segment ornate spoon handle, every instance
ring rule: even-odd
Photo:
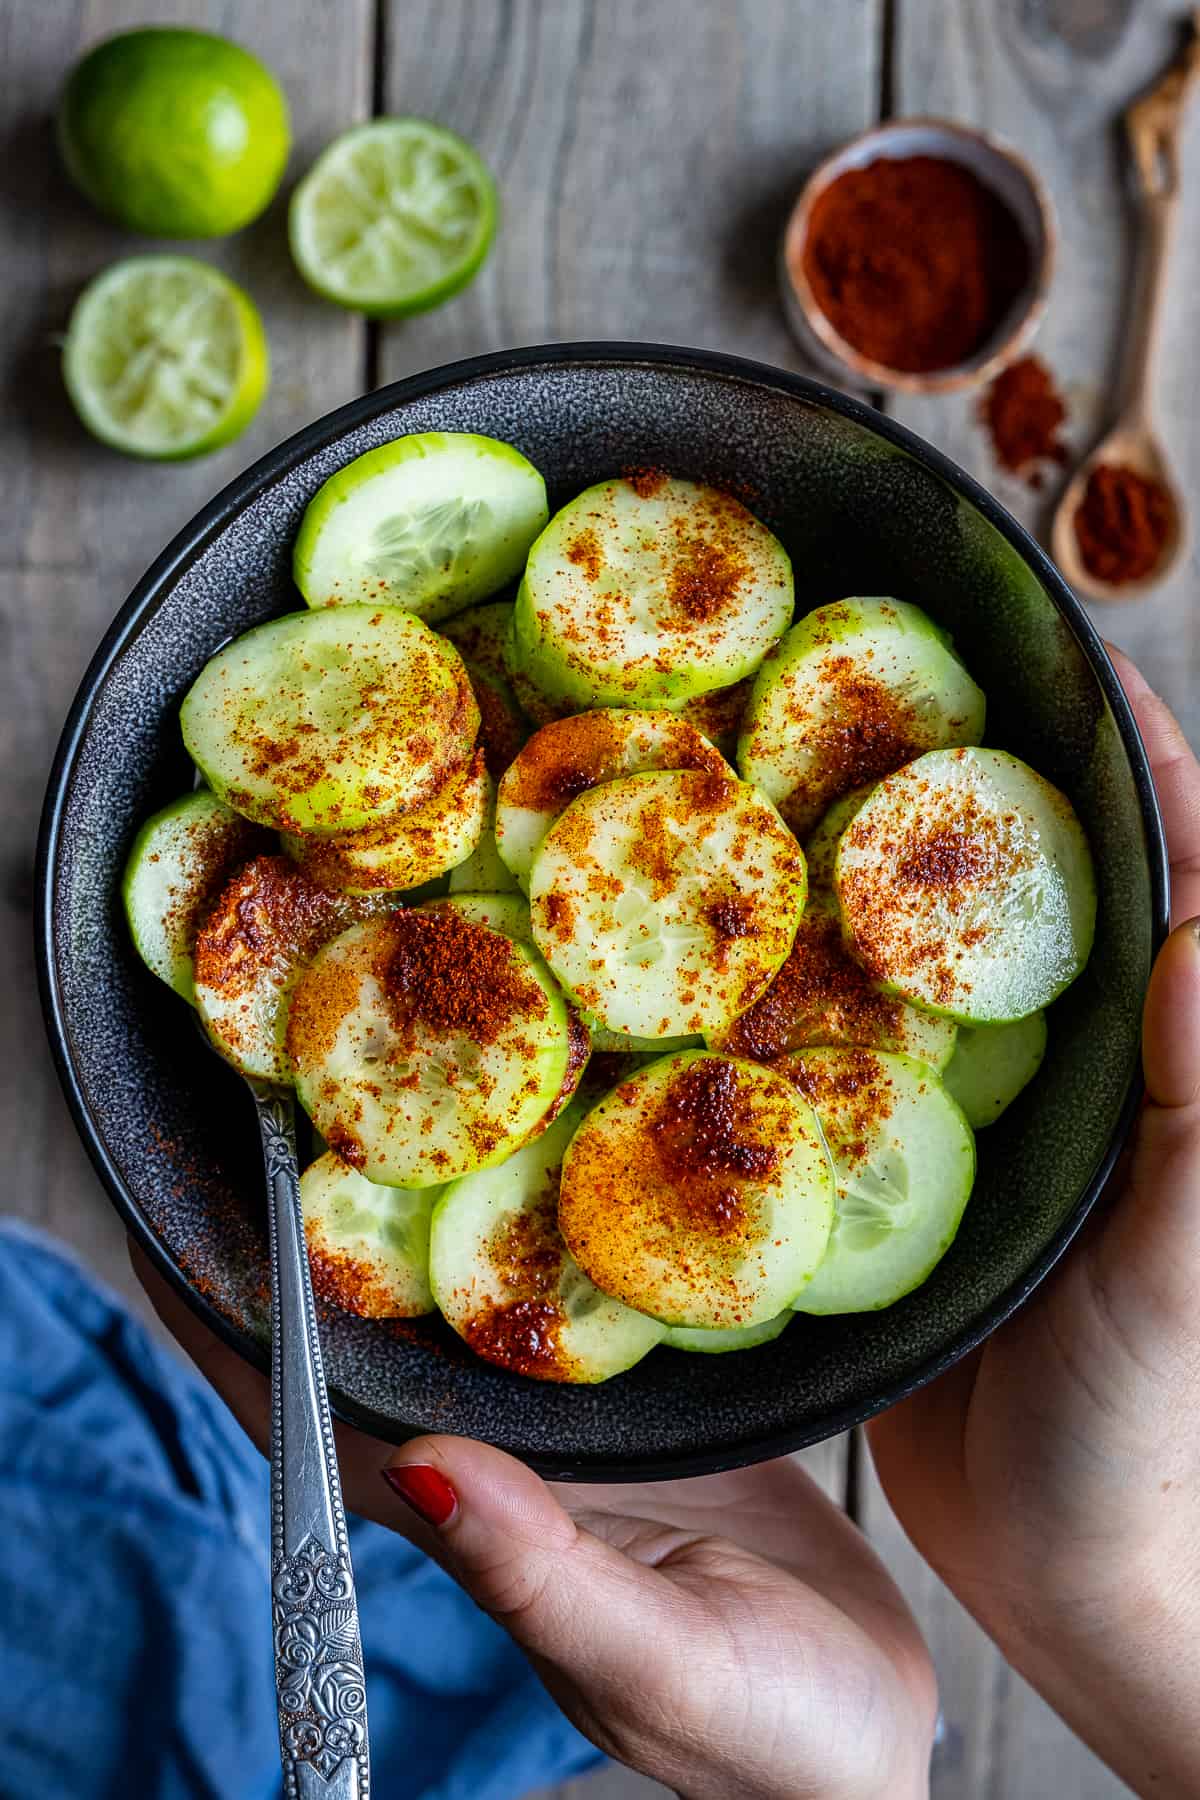
[[[362,1648],[344,1512],[304,1237],[297,1166],[294,1103],[290,1093],[251,1082],[258,1112],[268,1189],[273,1330],[271,1467],[272,1593],[279,1726],[285,1800],[369,1800],[369,1770]]]

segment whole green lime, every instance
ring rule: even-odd
[[[183,238],[218,236],[240,229],[265,210],[282,177],[290,144],[288,109],[283,91],[270,71],[250,52],[219,36],[185,29],[147,28],[113,36],[82,57],[68,78],[58,115],[58,141],[69,173],[85,194],[102,210],[127,227],[146,234]]]

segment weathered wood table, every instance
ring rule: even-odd
[[[373,384],[480,350],[556,339],[625,338],[711,346],[799,368],[776,303],[773,264],[782,215],[806,168],[823,149],[888,113],[944,113],[1001,130],[1039,164],[1057,201],[1064,248],[1040,348],[1068,387],[1074,446],[1084,447],[1101,425],[1130,285],[1130,239],[1114,114],[1164,61],[1179,8],[1164,0],[490,0],[267,0],[254,8],[211,0],[0,0],[0,58],[9,239],[1,298],[5,363],[0,764],[3,768],[3,1139],[11,1168],[4,1205],[58,1232],[126,1289],[119,1229],[75,1141],[44,1050],[30,957],[31,848],[48,761],[65,709],[92,648],[136,576],[187,517],[241,467],[297,427]],[[334,132],[376,111],[413,111],[442,119],[474,140],[497,172],[505,203],[502,232],[486,272],[467,293],[428,317],[381,330],[320,304],[294,277],[286,250],[283,201],[239,239],[201,248],[251,289],[268,320],[274,369],[271,397],[242,441],[194,467],[141,467],[103,451],[78,430],[59,386],[55,337],[82,282],[112,258],[141,247],[104,224],[69,191],[53,154],[49,122],[63,72],[86,44],[150,16],[238,35],[277,70],[293,103],[296,174]],[[938,1800],[1097,1800],[1124,1791],[1029,1692],[904,1544],[858,1444],[840,1440],[804,1459],[874,1535],[920,1615],[937,1657],[948,1732],[933,1778]],[[1195,560],[1150,603],[1096,614],[1103,631],[1132,652],[1200,741],[1200,648]],[[1186,488],[1200,500],[1200,218],[1187,207],[1166,331],[1161,421]],[[969,467],[1037,530],[1053,500],[997,476],[967,399],[897,403],[895,413]],[[561,1791],[575,1800],[661,1791],[618,1770]],[[1188,176],[1200,195],[1200,116],[1191,134]]]

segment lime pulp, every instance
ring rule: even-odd
[[[382,118],[348,131],[328,146],[293,194],[289,218],[290,248],[301,275],[316,292],[339,305],[379,318],[404,316],[434,307],[461,289],[480,268],[495,234],[497,195],[488,169],[471,146],[451,131],[419,118]]]
[[[205,263],[174,254],[125,259],[98,275],[83,292],[73,310],[64,347],[63,370],[67,390],[82,421],[95,437],[128,454],[155,460],[185,459],[214,450],[236,439],[258,409],[268,384],[268,349],[261,319],[250,297],[225,276]]]

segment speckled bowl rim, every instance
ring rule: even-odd
[[[873,408],[814,379],[725,353],[654,344],[601,341],[535,346],[480,355],[419,373],[354,400],[296,433],[238,475],[181,530],[140,580],[108,629],[76,692],[52,764],[38,837],[34,921],[39,989],[52,1053],[71,1115],[85,1147],[127,1230],[162,1275],[213,1332],[261,1372],[269,1371],[269,1350],[234,1325],[188,1282],[159,1241],[121,1177],[89,1109],[71,1056],[65,1009],[54,962],[54,890],[67,790],[98,691],[180,575],[234,517],[296,465],[349,431],[396,406],[443,390],[524,369],[579,367],[677,369],[769,389],[848,419],[904,451],[967,500],[1023,558],[1075,636],[1114,716],[1133,776],[1145,838],[1151,890],[1151,954],[1156,953],[1169,928],[1169,868],[1160,812],[1147,757],[1129,702],[1094,627],[1053,563],[1020,524],[976,481],[935,448]],[[1060,1258],[1103,1192],[1139,1109],[1143,1086],[1137,1073],[1130,1082],[1108,1149],[1075,1207],[1030,1269],[978,1318],[923,1363],[884,1389],[824,1416],[818,1429],[775,1432],[731,1447],[665,1457],[577,1458],[558,1453],[525,1458],[540,1473],[596,1483],[695,1477],[783,1455],[849,1429],[895,1404],[949,1368],[982,1341],[1028,1297]],[[351,1401],[333,1389],[330,1403],[337,1418],[385,1441],[401,1442],[415,1434],[393,1418]]]

